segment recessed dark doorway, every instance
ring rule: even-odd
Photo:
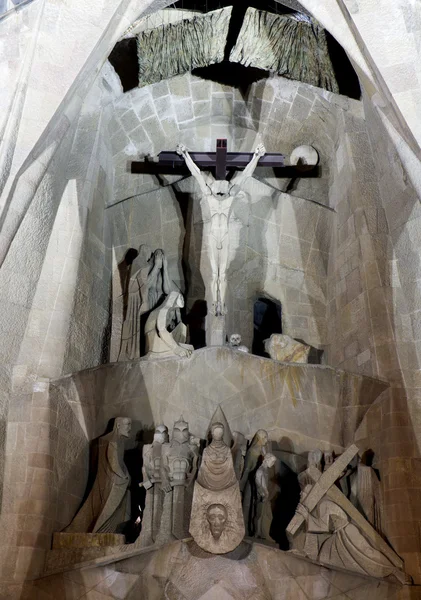
[[[282,313],[281,304],[273,300],[264,297],[260,297],[254,302],[253,315],[253,332],[252,353],[261,356],[268,356],[264,348],[264,340],[270,338],[271,334],[276,333],[282,333]]]

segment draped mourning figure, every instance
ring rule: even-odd
[[[271,471],[276,463],[276,457],[271,453],[266,454],[260,467],[257,469],[255,479],[257,496],[256,500],[255,521],[254,527],[256,537],[266,539],[271,539],[270,532],[273,516],[273,505],[277,492],[271,478]]]
[[[141,244],[137,258],[131,264],[131,272],[126,293],[127,297],[127,308],[122,330],[122,337],[118,361],[132,360],[140,357],[143,353],[143,321],[142,316],[154,309],[171,290],[171,283],[168,272],[167,260],[162,249],[157,249],[152,253],[148,246]]]
[[[212,441],[203,451],[202,461],[194,488],[190,525],[190,533],[197,544],[203,549],[214,554],[220,554],[232,551],[239,545],[245,534],[241,503],[241,498],[238,480],[235,471],[231,450],[224,441],[224,427],[222,423],[214,422],[211,427],[211,433]]]
[[[256,510],[256,503],[257,497],[256,482],[255,478],[257,470],[262,463],[265,455],[270,451],[270,447],[268,434],[264,429],[259,429],[254,436],[248,449],[245,457],[243,473],[240,482],[240,488],[243,494],[242,498],[244,517],[248,534],[252,536],[255,534]]]
[[[186,344],[186,327],[181,319],[180,313],[180,309],[184,307],[184,300],[182,295],[178,292],[172,291],[164,300],[160,305],[151,312],[146,322],[145,328],[146,350],[149,358],[159,358],[173,356],[186,357],[190,356],[193,350],[193,346]]]
[[[370,451],[366,451],[363,455],[357,467],[356,485],[357,489],[356,493],[357,507],[372,525],[378,533],[383,534],[383,529],[382,517],[383,507],[381,489],[381,485],[375,469],[371,466],[372,454]]]
[[[122,524],[130,518],[130,499],[128,489],[130,478],[123,460],[124,450],[124,439],[130,437],[131,422],[129,418],[117,417],[112,432],[99,438],[98,465],[97,474],[91,492],[71,523],[64,531],[68,533],[119,533]]]

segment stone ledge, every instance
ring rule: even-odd
[[[70,549],[93,548],[115,546],[120,546],[125,544],[125,537],[123,534],[105,533],[54,533],[53,538],[53,549]]]

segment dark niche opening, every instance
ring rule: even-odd
[[[261,356],[268,357],[264,347],[264,340],[270,338],[271,334],[278,333],[282,333],[282,311],[280,303],[264,297],[260,297],[254,302],[253,315],[253,332],[252,353]]]

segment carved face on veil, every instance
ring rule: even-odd
[[[215,540],[219,539],[225,528],[227,522],[228,516],[227,509],[221,504],[211,504],[208,508],[206,512],[206,516],[212,536]]]

